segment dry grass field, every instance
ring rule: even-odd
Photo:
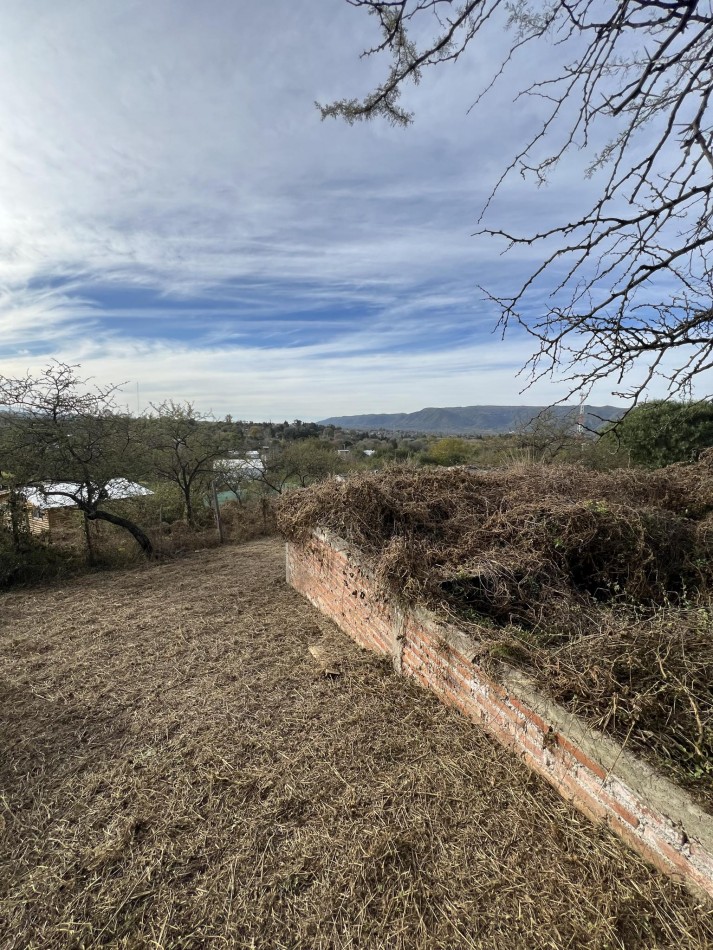
[[[283,547],[277,540],[261,540],[130,571],[89,575],[56,587],[0,594],[0,946],[5,950],[40,948],[285,948],[437,950],[507,948],[700,948],[713,946],[713,911],[643,864],[604,829],[594,827],[472,725],[353,645],[283,582]],[[316,644],[341,655],[342,676],[325,678],[309,649]]]

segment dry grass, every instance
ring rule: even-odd
[[[591,825],[479,730],[357,648],[283,582],[283,547],[273,539],[193,554],[180,561],[126,572],[82,577],[63,587],[1,595],[0,776],[2,824],[0,882],[0,945],[6,950],[50,948],[330,948],[424,950],[512,948],[701,948],[713,945],[713,911],[649,868],[605,830]],[[308,648],[316,643],[340,659],[341,677],[324,677]]]
[[[713,453],[697,464],[653,471],[629,470],[602,473],[571,466],[525,466],[493,471],[397,469],[332,481],[286,497],[279,505],[279,527],[288,537],[302,539],[316,526],[328,527],[358,547],[371,563],[378,583],[393,597],[441,611],[485,641],[490,656],[526,667],[555,698],[584,715],[593,724],[628,742],[689,788],[706,808],[713,806],[713,460]]]

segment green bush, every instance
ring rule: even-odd
[[[713,446],[713,404],[709,401],[689,402],[653,401],[638,406],[630,411],[621,422],[613,424],[602,436],[599,445],[600,452],[615,453],[620,461],[649,468],[657,468],[681,462],[691,462],[696,460],[701,451]]]

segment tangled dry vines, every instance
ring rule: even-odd
[[[679,465],[651,472],[636,470],[597,473],[575,466],[532,466],[493,471],[396,469],[327,482],[283,499],[278,524],[287,538],[304,538],[317,526],[327,528],[354,544],[370,562],[378,582],[392,595],[452,615],[488,642],[490,656],[527,667],[558,700],[578,709],[594,724],[623,738],[664,765],[709,804],[713,801],[713,652],[711,595],[713,539],[713,460],[709,454],[694,465]]]

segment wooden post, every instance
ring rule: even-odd
[[[21,502],[19,497],[14,488],[10,488],[8,499],[9,514],[14,549],[17,553],[21,548]],[[27,527],[29,532],[29,524]]]
[[[215,480],[211,482],[212,494],[217,529],[221,545],[224,542],[224,535],[218,496],[215,484]]]
[[[90,524],[85,512],[83,512],[84,534],[86,543],[88,564],[93,566],[95,562],[95,556],[93,544],[90,531]]]

